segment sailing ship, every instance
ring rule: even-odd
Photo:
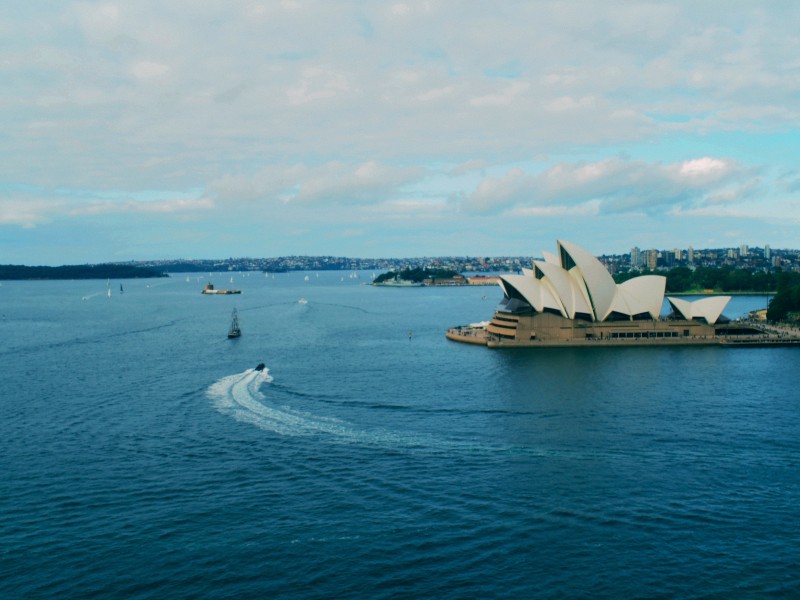
[[[232,314],[231,324],[227,336],[229,338],[236,338],[241,335],[241,331],[238,318],[238,313],[236,308],[234,308]]]

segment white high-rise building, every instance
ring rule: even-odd
[[[641,252],[638,247],[632,247],[630,253],[631,257],[630,261],[632,267],[637,267],[641,266],[642,262]]]
[[[769,244],[766,244],[764,250],[764,256],[766,260],[770,260],[771,256],[771,249]]]
[[[692,246],[689,246],[688,251],[688,262],[692,264],[694,263],[694,251]]]
[[[747,244],[744,244],[740,245],[740,256],[743,257],[747,257],[749,252],[749,248]]]

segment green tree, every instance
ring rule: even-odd
[[[769,303],[767,314],[767,318],[772,321],[780,321],[786,319],[790,312],[796,312],[800,311],[800,284],[790,286],[786,286],[779,290]]]

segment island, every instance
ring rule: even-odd
[[[374,279],[373,284],[377,286],[398,287],[449,286],[482,285],[498,285],[498,277],[476,275],[476,276],[466,277],[453,269],[427,268],[406,268],[399,271],[389,271],[380,275]]]

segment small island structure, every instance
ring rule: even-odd
[[[215,289],[214,285],[209,282],[204,287],[201,293],[209,295],[222,295],[237,294],[241,294],[241,290],[231,289]]]
[[[499,282],[499,278],[491,276],[477,276],[467,277],[455,271],[447,269],[425,268],[418,268],[410,269],[406,268],[398,272],[392,271],[382,274],[375,278],[372,284],[376,286],[395,287],[414,287],[443,286],[448,287],[474,285],[495,285]]]
[[[691,302],[678,298],[667,298],[673,312],[665,318],[660,316],[665,296],[666,278],[659,275],[644,275],[616,284],[602,263],[584,249],[570,242],[559,240],[557,254],[544,253],[544,261],[534,260],[531,269],[523,269],[523,274],[501,275],[498,282],[505,295],[491,321],[450,328],[445,336],[454,341],[483,345],[491,348],[536,347],[703,345],[754,346],[800,344],[800,335],[791,330],[750,323],[732,322],[722,314],[731,296],[712,296]]]

